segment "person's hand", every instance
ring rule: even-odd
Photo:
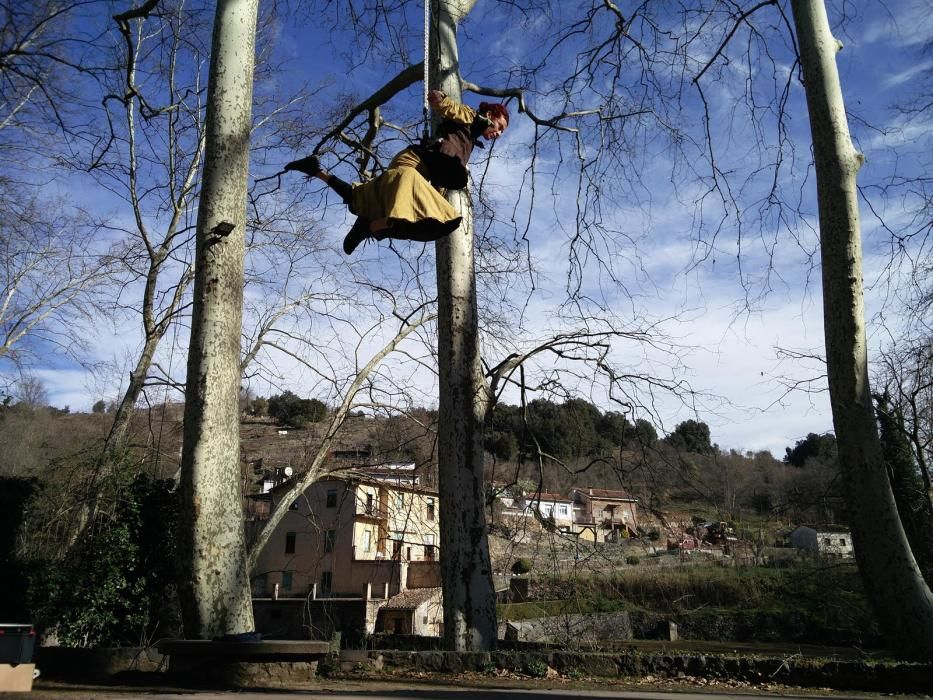
[[[431,90],[428,94],[428,103],[432,106],[436,106],[447,96],[442,91],[436,90]]]

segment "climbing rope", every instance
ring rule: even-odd
[[[428,101],[429,87],[429,62],[430,40],[430,10],[431,0],[424,0],[424,27],[423,38],[424,42],[423,51],[423,117],[424,123],[422,140],[427,142],[430,137],[430,106]]]

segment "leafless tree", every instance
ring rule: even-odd
[[[495,642],[488,559],[484,552],[482,428],[484,413],[502,390],[575,393],[583,385],[596,385],[630,412],[654,410],[650,399],[641,390],[692,395],[684,380],[621,367],[616,355],[625,344],[652,346],[674,352],[667,355],[673,370],[679,350],[633,308],[620,315],[607,298],[635,290],[634,281],[621,285],[623,267],[644,278],[635,261],[632,265],[612,246],[636,237],[619,232],[598,211],[610,201],[598,181],[619,166],[632,168],[621,155],[629,153],[620,123],[646,115],[646,110],[624,106],[610,94],[593,96],[587,108],[572,104],[580,94],[540,94],[545,101],[558,103],[557,116],[539,117],[526,95],[549,59],[527,73],[532,76],[518,88],[467,81],[458,64],[456,29],[469,18],[472,2],[433,4],[432,83],[457,99],[465,88],[482,94],[516,98],[521,113],[514,122],[527,118],[536,130],[521,200],[511,214],[534,203],[538,162],[534,156],[549,138],[568,150],[567,159],[577,196],[568,245],[567,302],[556,314],[552,330],[531,332],[523,327],[523,308],[536,290],[536,272],[524,254],[532,219],[512,225],[512,241],[502,235],[498,197],[487,183],[495,177],[494,168],[479,164],[474,179],[478,216],[472,221],[470,200],[458,194],[452,195],[467,222],[455,239],[442,241],[437,249],[438,359],[440,381],[439,461],[441,498],[463,507],[445,510],[447,523],[458,523],[442,539],[448,642],[452,648],[489,648]],[[389,121],[390,100],[420,78],[420,66],[406,62],[407,54],[390,52],[399,71],[367,97],[355,101],[311,142],[311,150],[321,153],[334,151],[342,162],[354,162],[363,178],[383,165],[385,152],[397,143],[395,124]],[[384,7],[347,17],[356,39],[378,52],[372,27],[379,27]],[[431,291],[430,258],[409,247],[399,253],[412,281]],[[502,353],[505,361],[487,361],[487,377],[483,376],[478,332],[486,331],[486,356]],[[581,57],[578,67],[581,84],[596,85],[598,72]],[[561,29],[572,37],[576,31],[569,25],[554,29],[547,42],[561,43]],[[587,278],[593,270],[603,286],[594,293]],[[401,33],[411,32],[394,13],[391,25]],[[594,146],[595,162],[588,164],[583,145]],[[614,28],[620,20],[614,7],[606,6]],[[580,20],[597,24],[603,13]],[[518,367],[528,370],[529,382]],[[612,42],[622,35],[617,27]]]
[[[53,347],[80,362],[86,361],[88,331],[104,300],[105,287],[109,287],[111,262],[106,249],[94,238],[97,230],[88,217],[69,208],[63,201],[53,202],[23,186],[0,187],[5,194],[3,215],[0,219],[0,357],[19,365],[28,364],[39,348],[43,351]]]
[[[99,77],[97,64],[83,64],[82,55],[95,38],[82,29],[80,21],[105,4],[100,0],[75,0],[67,2],[3,3],[0,10],[0,161],[5,165],[0,181],[0,198],[3,202],[0,260],[2,267],[0,310],[0,357],[19,365],[34,358],[35,348],[54,347],[83,363],[89,321],[100,312],[101,288],[108,282],[109,262],[107,244],[95,239],[99,231],[90,213],[56,192],[56,183],[48,166],[67,157],[74,145],[83,141],[82,132],[88,121],[88,91]]]
[[[105,0],[40,0],[28,3],[4,2],[0,7],[0,158],[21,168],[29,168],[65,157],[70,147],[83,142],[94,110],[88,108],[94,102],[89,89],[100,77],[101,66],[93,56],[96,38],[94,23],[86,21],[107,7]]]
[[[361,365],[357,363],[351,373],[335,383],[343,396],[331,418],[323,439],[310,452],[300,475],[280,497],[277,504],[250,547],[249,562],[251,568],[268,542],[276,527],[293,502],[300,497],[309,486],[323,474],[323,468],[334,442],[350,411],[362,405],[369,405],[364,397],[380,392],[376,381],[380,364],[392,353],[403,348],[405,339],[434,318],[430,314],[400,320],[395,335]],[[379,401],[379,405],[385,405],[385,401]]]
[[[18,403],[25,405],[32,409],[44,408],[48,406],[48,391],[41,379],[37,376],[29,373],[25,373],[18,378],[13,389],[13,395]]]

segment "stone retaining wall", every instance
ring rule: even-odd
[[[105,681],[119,674],[129,672],[151,673],[164,671],[168,660],[154,647],[143,648],[139,647],[103,648],[90,649],[59,647],[38,647],[36,651],[34,660],[43,677],[52,679],[90,681]]]
[[[607,653],[594,653],[562,651],[540,645],[512,643],[511,648],[493,652],[400,651],[396,650],[344,651],[321,662],[317,670],[322,673],[361,672],[368,674],[393,671],[453,674],[465,672],[492,673],[501,670],[526,674],[533,677],[546,677],[549,668],[569,677],[617,678],[680,678],[731,679],[739,681],[892,693],[929,692],[933,685],[933,664],[889,661],[848,660],[807,657],[795,654],[786,658],[734,654],[670,653],[630,650]],[[164,677],[165,660],[152,649],[45,649],[38,650],[37,662],[45,677],[73,681],[106,681],[130,670],[139,685],[159,685]],[[200,677],[199,682],[209,682],[227,687],[300,687],[309,682],[315,673],[314,664],[271,661],[267,663],[242,663],[233,674],[228,667],[215,678]]]
[[[459,673],[466,671],[487,672],[500,669],[540,676],[549,668],[565,675],[579,674],[585,677],[604,677],[615,678],[652,676],[665,678],[692,677],[711,679],[732,679],[755,683],[777,683],[786,685],[827,687],[845,690],[896,692],[928,692],[933,686],[933,664],[898,662],[838,661],[807,658],[756,658],[741,656],[686,654],[649,654],[638,652],[605,654],[550,651],[449,652],[437,651],[406,652],[400,651],[371,652],[371,656],[378,656],[378,664],[385,669],[403,669],[422,672]]]

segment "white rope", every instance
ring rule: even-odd
[[[428,99],[429,87],[429,62],[430,40],[430,7],[432,0],[424,0],[424,28],[423,67],[423,112],[425,124],[424,127],[425,134],[428,134],[429,124],[429,116],[430,112]]]

